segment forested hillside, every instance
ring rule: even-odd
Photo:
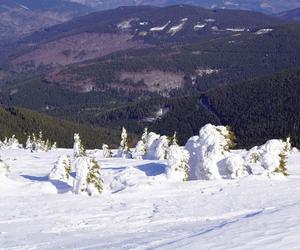
[[[109,143],[113,145],[118,145],[120,131],[115,131],[111,129],[104,129],[102,128],[92,129],[86,126],[80,125],[70,122],[54,118],[44,114],[42,114],[21,108],[14,108],[12,107],[8,108],[0,107],[0,139],[2,140],[6,137],[14,135],[19,139],[21,143],[25,143],[27,136],[33,133],[38,134],[41,130],[46,138],[50,139],[53,142],[57,142],[58,147],[72,147],[73,143],[73,137],[74,133],[80,133],[84,142],[87,147],[92,148],[96,147],[101,149],[102,143]]]
[[[242,83],[228,86],[210,91],[206,95],[212,108],[217,111],[218,114],[222,119],[224,123],[230,125],[236,133],[239,146],[252,146],[264,143],[267,139],[276,138],[284,138],[291,136],[294,145],[300,147],[300,102],[299,98],[300,88],[300,68],[292,71],[287,71],[267,77],[252,80]]]

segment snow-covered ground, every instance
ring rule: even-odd
[[[89,151],[89,154],[96,157],[102,168],[101,172],[104,180],[104,193],[97,197],[91,197],[72,194],[68,184],[58,181],[48,181],[47,177],[58,157],[65,154],[73,155],[73,150],[59,149],[48,152],[32,153],[22,149],[1,150],[0,155],[10,167],[9,177],[0,179],[0,249],[196,249],[207,250],[233,249],[296,250],[300,249],[300,153],[292,153],[289,159],[288,168],[290,175],[286,180],[273,180],[260,176],[252,175],[239,180],[195,181],[174,183],[167,180],[165,173],[166,161],[155,161],[111,158],[107,159],[102,158],[102,151]]]

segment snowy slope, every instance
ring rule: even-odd
[[[71,193],[69,185],[58,181],[49,182],[47,176],[59,155],[73,154],[72,150],[60,149],[45,153],[32,153],[22,149],[17,150],[1,150],[0,155],[10,166],[11,171],[8,178],[0,178],[0,249],[170,249],[265,249],[277,249],[298,250],[300,245],[300,153],[292,153],[287,166],[291,175],[285,180],[270,180],[257,176],[250,176],[240,180],[194,181],[179,183],[170,183],[164,173],[166,165],[165,161],[154,161],[122,159],[102,159],[102,151],[88,151],[95,156],[102,166],[102,173],[105,185],[105,192],[99,197],[78,196]]]

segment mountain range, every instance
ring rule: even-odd
[[[300,4],[298,0],[287,0],[289,1],[281,0],[70,0],[78,3],[84,4],[91,7],[101,9],[109,9],[119,7],[119,6],[146,5],[165,6],[170,5],[183,4],[196,5],[207,8],[230,9],[241,9],[248,10],[257,11],[265,13],[276,13],[300,7]]]
[[[10,43],[11,41],[19,38],[37,30],[67,21],[77,16],[86,14],[92,10],[88,7],[77,3],[68,2],[63,0],[50,0],[52,1],[44,0],[0,0],[0,44],[6,42]]]
[[[256,113],[256,109],[243,120],[236,120],[231,117],[243,118],[238,113],[239,108],[249,109],[252,103],[263,103],[267,96],[280,104],[289,94],[290,88],[279,88],[283,98],[278,98],[277,88],[269,84],[275,79],[291,84],[298,83],[298,68],[300,64],[300,23],[275,16],[244,10],[210,9],[182,4],[164,7],[146,6],[136,6],[124,7],[87,14],[53,26],[41,28],[35,32],[25,35],[7,45],[0,46],[7,56],[2,58],[0,73],[0,102],[5,108],[22,107],[71,122],[83,124],[88,129],[108,129],[117,142],[117,132],[123,125],[134,135],[139,134],[146,125],[153,130],[169,135],[178,129],[179,139],[182,143],[208,122],[216,124],[230,124],[237,133],[239,145],[247,147],[275,136],[283,137],[292,132],[295,144],[299,144],[297,123],[292,131],[283,121],[290,121],[285,118],[271,124],[263,117],[275,117],[277,113],[282,111],[279,104]],[[297,99],[292,96],[293,102],[287,102],[286,112],[294,121],[300,118],[293,108],[298,106]],[[246,102],[234,94],[230,88],[233,84],[239,88],[239,93],[245,92],[243,96],[251,95],[251,102]],[[226,109],[233,106],[225,100],[232,97],[237,109]],[[260,82],[264,82],[265,95],[261,94]],[[258,120],[262,120],[268,128],[261,129]],[[245,119],[249,119],[249,125],[245,124]],[[221,95],[222,91],[227,93],[225,97]],[[34,123],[33,127],[38,130],[38,126]]]

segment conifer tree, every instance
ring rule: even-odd
[[[187,150],[183,149],[182,149],[177,145],[171,145],[169,150],[168,157],[168,167],[167,165],[166,173],[169,179],[175,181],[188,181],[189,179],[189,154]]]
[[[68,156],[64,155],[63,155],[59,157],[50,173],[48,177],[51,180],[58,180],[65,181],[69,180],[72,169],[70,160]]]
[[[119,156],[123,158],[129,158],[131,154],[128,144],[128,137],[126,129],[123,126],[121,136],[121,140],[119,150]]]
[[[102,147],[103,153],[103,157],[106,158],[111,158],[112,156],[112,151],[110,150],[108,145],[107,144],[103,144]]]
[[[74,134],[74,144],[73,148],[74,152],[74,155],[75,159],[77,157],[84,156],[86,155],[86,151],[84,147],[80,138],[79,134]]]
[[[87,194],[90,196],[97,195],[101,193],[103,189],[103,181],[101,178],[100,170],[100,166],[97,161],[86,156],[80,156],[75,160],[74,164],[76,172],[76,176],[73,183],[73,192],[76,194]]]
[[[171,145],[178,145],[177,132],[175,131],[172,137],[170,143],[171,141]]]

